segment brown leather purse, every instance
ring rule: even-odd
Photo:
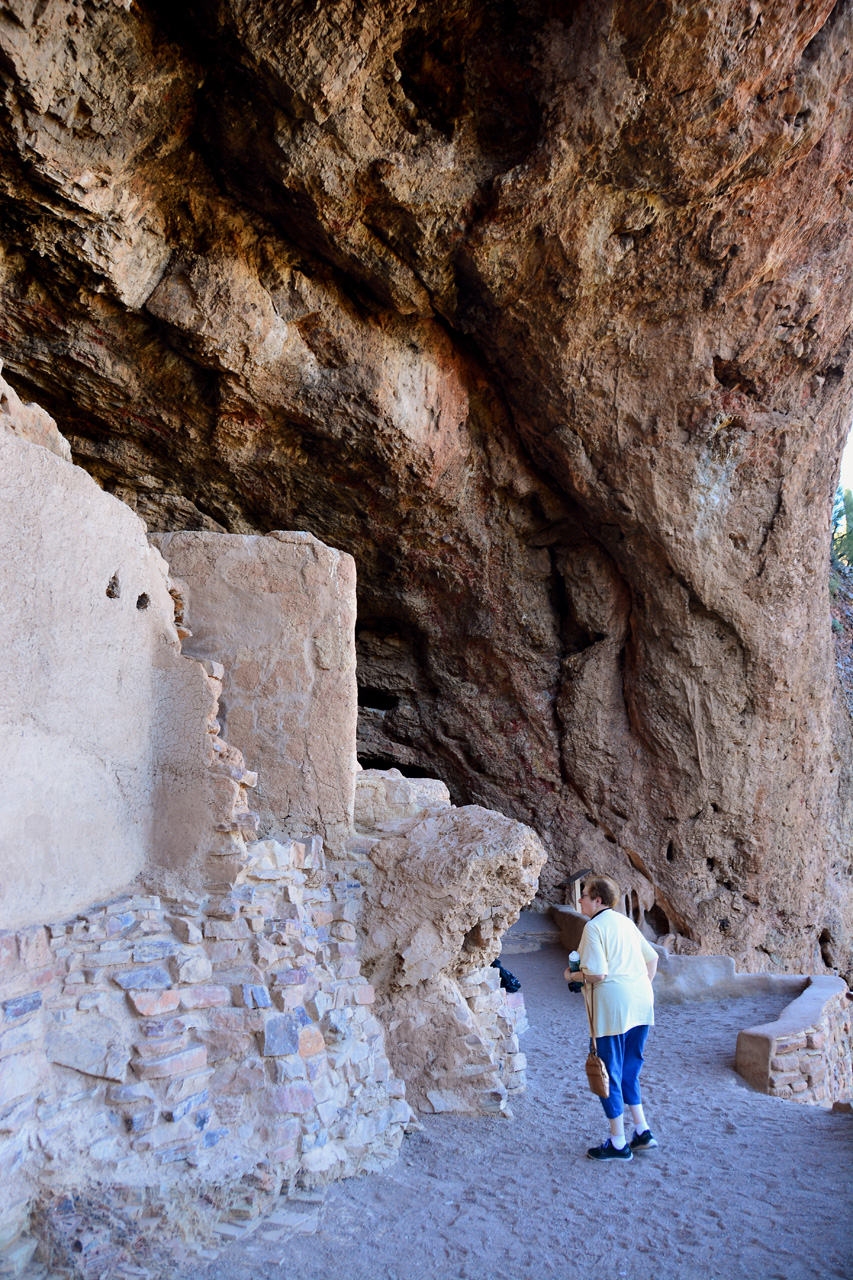
[[[609,1098],[610,1084],[608,1071],[604,1062],[597,1053],[596,1041],[594,1033],[594,993],[596,984],[590,983],[590,998],[589,1005],[586,1004],[590,1031],[590,1049],[585,1066],[586,1074],[591,1092],[596,1096],[602,1098]]]

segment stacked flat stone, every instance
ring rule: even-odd
[[[826,1105],[853,1099],[853,1048],[851,995],[842,979],[828,974],[809,977],[805,990],[781,1012],[778,1021],[742,1030],[737,1039],[736,1070],[755,1087],[772,1095],[801,1102]]]
[[[853,1059],[851,1055],[851,1005],[846,993],[837,993],[824,1006],[823,1016],[814,1024],[803,1028],[801,1032],[775,1037],[770,1062],[769,1091],[773,1096],[794,1098],[798,1101],[819,1103],[853,1099]]]
[[[64,923],[0,936],[0,1163],[4,1196],[0,1224],[21,1219],[36,1179],[49,1185],[52,1168],[64,1185],[77,1161],[114,1183],[124,1179],[164,1189],[162,1169],[198,1171],[201,1186],[227,1169],[231,1182],[261,1166],[274,1171],[274,1182],[318,1181],[380,1166],[394,1156],[411,1113],[402,1082],[392,1077],[380,1026],[373,1013],[374,990],[360,972],[354,926],[361,886],[356,883],[326,884],[321,840],[261,841],[247,845],[238,883],[216,887],[202,897],[171,900],[152,895],[130,895],[98,906]]]

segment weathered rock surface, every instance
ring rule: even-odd
[[[71,451],[67,441],[61,434],[51,416],[37,404],[22,402],[14,390],[3,378],[0,372],[0,428],[15,435],[20,439],[47,449],[67,461],[71,461]],[[0,371],[2,370],[2,360],[0,360]]]
[[[358,924],[363,968],[376,992],[376,1012],[385,1028],[389,1059],[395,1074],[406,1082],[408,1101],[434,1111],[505,1111],[509,1096],[524,1086],[524,1057],[519,1052],[518,1033],[525,1028],[523,996],[505,994],[491,962],[500,952],[502,935],[534,895],[546,853],[536,833],[514,820],[476,806],[453,807],[442,784],[429,780],[404,778],[398,771],[366,770],[358,774],[356,788],[356,828],[366,860],[357,870],[366,885]]]
[[[837,667],[842,690],[842,694],[849,713],[853,717],[853,569],[839,565],[833,567],[830,576],[832,627],[834,635]]]
[[[377,836],[366,853],[374,869],[360,925],[366,936],[365,960],[383,984],[401,988],[414,985],[446,970],[457,975],[489,963],[500,954],[500,938],[534,894],[546,854],[536,833],[513,820],[476,806],[456,807],[422,793],[397,771],[369,771],[358,774],[357,793],[369,788],[372,793],[369,806],[358,805],[357,831]],[[378,802],[375,780],[391,783],[383,788],[387,801],[384,810]],[[398,899],[392,905],[389,893]]]
[[[74,456],[157,529],[306,530],[355,555],[359,566],[363,760],[441,775],[455,799],[497,807],[537,828],[551,852],[542,891],[556,896],[568,870],[590,864],[617,874],[656,934],[675,933],[696,949],[731,952],[741,967],[821,968],[823,953],[850,968],[850,734],[835,687],[825,581],[828,514],[851,389],[851,3],[598,5],[390,3],[282,6],[265,0],[125,5],[8,0],[2,7],[0,350],[14,386],[68,423]]]

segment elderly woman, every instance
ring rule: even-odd
[[[642,1106],[639,1081],[645,1043],[654,1018],[653,980],[657,966],[657,954],[630,919],[614,909],[621,890],[609,877],[596,877],[586,880],[581,897],[581,910],[588,918],[579,948],[579,971],[565,970],[565,978],[584,984],[584,997],[592,1014],[592,1026],[598,1054],[604,1060],[610,1079],[609,1097],[601,1100],[610,1128],[610,1137],[602,1145],[588,1149],[587,1155],[594,1160],[631,1160],[634,1152],[648,1151],[658,1145],[646,1122]],[[624,1128],[624,1103],[630,1109],[635,1128],[630,1144],[626,1142]]]

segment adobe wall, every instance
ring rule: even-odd
[[[116,1223],[169,1221],[165,1234],[210,1233],[274,1203],[280,1189],[379,1167],[396,1155],[414,1103],[433,1110],[501,1110],[524,1085],[523,998],[505,995],[488,963],[508,922],[534,893],[544,851],[532,830],[476,806],[454,810],[440,784],[377,774],[363,790],[360,832],[354,826],[356,703],[354,562],[308,535],[281,533],[260,537],[176,533],[159,539],[182,581],[175,579],[138,518],[69,461],[49,418],[1,398],[0,447],[0,542],[7,607],[0,617],[4,654],[0,700],[3,913],[0,919],[0,1272],[9,1252],[54,1238],[69,1192],[96,1217],[106,1205]],[[373,986],[399,947],[419,957],[400,1012],[413,1036],[398,1035],[392,1062],[394,992]],[[435,933],[424,918],[441,907],[433,883],[452,884],[455,903]],[[422,1040],[431,1046],[427,1065],[410,1046]],[[393,874],[399,860],[409,863],[409,879]]]
[[[150,860],[198,862],[209,831],[206,722],[217,701],[201,666],[181,658],[165,563],[146,541],[144,525],[126,505],[101,490],[81,468],[9,429],[0,431],[0,650],[0,738],[3,764],[0,773],[0,922],[8,929],[51,920],[115,893],[133,880]],[[22,406],[0,379],[5,425],[25,432],[36,406]],[[169,809],[151,799],[161,796],[168,779]]]
[[[184,532],[152,536],[184,593],[184,621],[192,634],[184,641],[184,653],[221,662],[225,669],[220,716],[226,738],[242,751],[259,777],[252,804],[259,817],[259,836],[322,835],[328,855],[339,857],[352,830],[356,759],[357,694],[355,668],[356,575],[353,557],[325,545],[308,533],[276,532],[265,537]]]
[[[8,395],[0,401],[0,539],[7,606],[0,616],[3,663],[0,705],[3,900],[0,921],[0,1251],[68,1192],[109,1201],[118,1217],[145,1209],[179,1223],[188,1198],[202,1235],[221,1216],[270,1200],[293,1179],[345,1175],[392,1158],[410,1115],[403,1084],[392,1075],[354,939],[360,886],[337,882],[326,872],[323,831],[341,839],[350,833],[355,762],[354,575],[352,561],[301,535],[222,540],[225,585],[205,623],[243,682],[254,654],[264,678],[254,686],[258,725],[266,762],[289,787],[265,827],[287,816],[311,837],[305,841],[257,839],[259,820],[248,804],[258,776],[222,735],[224,666],[181,655],[180,597],[138,517],[68,460],[52,421]],[[253,724],[249,696],[230,699],[233,726]]]

